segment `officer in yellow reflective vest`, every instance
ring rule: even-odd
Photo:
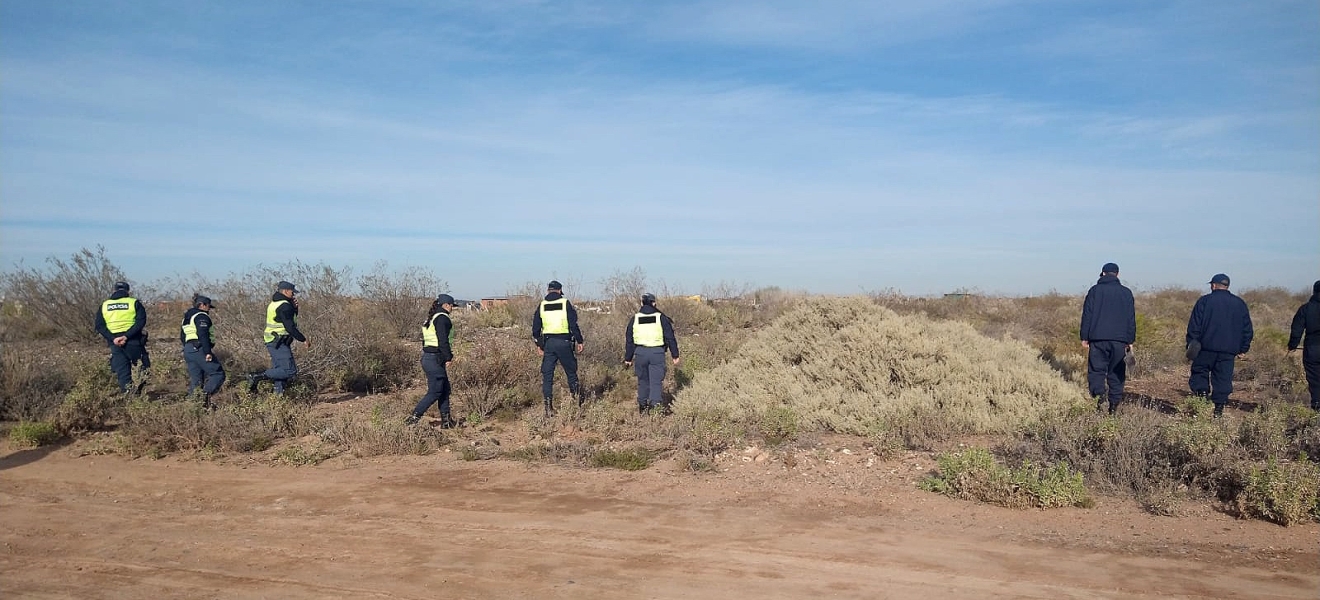
[[[545,414],[547,418],[554,416],[553,395],[553,379],[556,362],[562,364],[571,394],[577,399],[579,406],[583,403],[577,372],[577,359],[574,352],[581,353],[584,341],[578,325],[576,309],[562,294],[562,284],[556,280],[548,283],[547,292],[532,319],[532,334],[542,358],[541,371]]]
[[[180,337],[186,367],[189,374],[189,386],[187,392],[190,396],[200,386],[203,391],[203,407],[210,409],[215,409],[209,397],[218,390],[225,380],[225,372],[214,352],[215,332],[209,311],[216,305],[208,296],[196,295],[193,299],[193,307],[184,313],[181,326]]]
[[[656,297],[648,292],[641,297],[642,306],[630,321],[625,332],[625,351],[624,364],[633,366],[637,379],[638,413],[653,409],[661,409],[665,407],[662,397],[662,383],[666,372],[665,353],[667,349],[672,357],[673,364],[678,366],[680,359],[672,320],[655,308]]]
[[[110,349],[110,365],[118,381],[121,391],[128,392],[132,385],[132,369],[140,362],[144,370],[150,368],[150,360],[146,347],[147,336],[145,330],[147,319],[145,306],[130,294],[130,285],[126,282],[120,281],[115,283],[113,293],[102,304],[95,321],[95,329],[106,341]],[[145,378],[134,391],[139,393],[146,382]]]
[[[272,381],[275,393],[283,394],[288,381],[294,378],[298,372],[292,350],[292,342],[297,341],[303,342],[307,348],[311,347],[310,340],[300,330],[297,323],[299,305],[295,295],[299,293],[294,284],[287,281],[280,281],[267,307],[266,322],[263,338],[271,359],[271,368],[265,371],[248,375],[249,392],[255,393],[259,382],[266,380]]]
[[[427,378],[427,391],[405,422],[410,425],[417,423],[431,405],[437,403],[441,418],[440,427],[444,429],[453,428],[456,424],[451,416],[450,407],[451,386],[447,371],[447,367],[453,358],[452,346],[454,331],[450,315],[455,303],[453,297],[447,294],[439,294],[430,307],[429,316],[422,326],[423,348],[421,359],[422,368]]]

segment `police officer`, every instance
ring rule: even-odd
[[[439,294],[430,307],[429,315],[422,327],[423,341],[424,345],[421,360],[422,368],[427,378],[427,391],[406,421],[408,425],[417,424],[431,405],[437,403],[441,418],[440,427],[444,429],[453,428],[456,424],[450,413],[451,384],[447,372],[447,368],[453,358],[452,346],[454,330],[450,315],[455,303],[453,297],[447,294]]]
[[[225,379],[225,371],[214,353],[215,331],[209,312],[216,304],[208,297],[200,294],[193,297],[193,307],[184,313],[181,326],[180,339],[186,366],[189,374],[189,385],[187,393],[191,395],[199,386],[203,389],[203,407],[210,409],[216,408],[209,398],[222,386]]]
[[[1079,332],[1082,346],[1088,350],[1088,363],[1087,376],[1089,392],[1097,402],[1097,411],[1101,409],[1107,396],[1109,414],[1114,414],[1122,400],[1126,374],[1125,355],[1131,349],[1136,335],[1136,316],[1133,293],[1119,282],[1119,267],[1114,263],[1107,263],[1103,266],[1098,282],[1090,288],[1084,302]]]
[[[637,379],[638,412],[643,413],[650,409],[662,409],[663,405],[661,393],[662,383],[666,372],[665,353],[667,349],[675,366],[679,363],[679,351],[671,319],[656,309],[655,304],[656,298],[653,294],[647,293],[641,296],[641,307],[628,324],[625,334],[625,351],[624,364],[633,366]]]
[[[542,388],[546,418],[554,416],[553,397],[553,379],[556,362],[563,366],[571,393],[581,406],[583,399],[580,390],[577,369],[577,359],[574,352],[582,352],[584,345],[584,340],[578,325],[576,308],[562,295],[562,283],[551,280],[547,287],[547,293],[532,318],[532,334],[541,355]]]
[[[145,306],[130,294],[130,286],[126,281],[115,282],[113,292],[109,298],[102,303],[100,312],[96,316],[95,329],[106,341],[110,349],[110,364],[122,392],[128,392],[131,388],[133,367],[140,362],[145,370],[151,366],[146,347],[147,336],[145,330],[147,319]],[[144,378],[135,391],[139,393],[146,382]]]
[[[1212,292],[1197,299],[1187,325],[1186,341],[1190,349],[1199,348],[1192,360],[1189,382],[1190,391],[1197,396],[1209,396],[1214,405],[1214,417],[1220,418],[1231,393],[1235,358],[1249,351],[1254,334],[1248,308],[1245,301],[1229,292],[1230,278],[1224,274],[1215,274],[1210,281]]]
[[[1311,409],[1320,411],[1320,280],[1313,283],[1313,293],[1309,301],[1298,309],[1292,321],[1288,346],[1289,352],[1295,352],[1299,345],[1303,345],[1303,365],[1309,389]]]
[[[271,368],[265,371],[248,375],[249,392],[255,393],[258,382],[271,379],[276,394],[283,394],[287,382],[295,377],[298,372],[292,350],[292,342],[297,341],[303,342],[307,348],[311,347],[310,340],[298,329],[297,318],[299,305],[295,295],[299,293],[294,284],[287,281],[280,281],[267,307],[266,322],[263,338],[271,359]]]

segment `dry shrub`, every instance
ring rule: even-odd
[[[421,325],[427,316],[426,311],[437,294],[447,291],[448,285],[429,269],[414,266],[392,271],[384,260],[375,264],[370,272],[358,278],[358,284],[363,298],[373,306],[374,310],[395,335],[404,339],[419,339]]]
[[[443,432],[426,425],[409,426],[402,417],[409,412],[412,404],[400,396],[392,396],[373,405],[370,413],[365,415],[355,412],[341,414],[321,426],[319,433],[322,441],[336,446],[357,457],[368,457],[388,455],[426,455],[449,443],[449,439]]]
[[[540,402],[539,357],[530,336],[520,336],[518,330],[467,329],[460,325],[458,330],[459,340],[455,361],[447,369],[454,385],[451,401],[455,413],[481,418],[488,417],[502,411],[516,411]]]
[[[94,319],[101,303],[112,291],[114,283],[125,279],[124,273],[109,260],[103,247],[98,246],[95,251],[84,248],[67,259],[49,257],[44,268],[18,266],[17,270],[0,275],[0,284],[6,304],[5,320],[16,322],[14,328],[20,329],[29,337],[53,336],[66,341],[85,341],[94,337]],[[11,311],[8,306],[11,302],[17,307]]]
[[[61,432],[67,434],[104,428],[108,422],[120,415],[127,399],[119,390],[117,380],[110,370],[107,361],[96,361],[81,365],[74,384],[54,413],[54,423]]]
[[[805,303],[752,336],[729,363],[701,375],[677,397],[676,410],[681,418],[721,410],[733,422],[753,431],[772,418],[774,409],[790,407],[804,431],[822,430],[870,436],[911,419],[935,417],[948,433],[1009,433],[1038,417],[1043,411],[1083,399],[1082,390],[1062,380],[1029,346],[1020,342],[991,340],[962,323],[938,322],[919,315],[901,316],[864,298],[819,299]]]
[[[25,448],[33,448],[54,443],[62,437],[53,424],[48,422],[35,422],[25,421],[17,424],[9,431],[9,440],[18,447]]]
[[[222,405],[217,411],[206,411],[199,402],[187,401],[168,403],[134,400],[126,408],[124,422],[119,431],[123,449],[132,455],[158,457],[178,451],[235,452],[259,452],[269,448],[280,438],[303,435],[310,427],[307,406],[279,396],[263,395],[243,399],[236,403]]]
[[[13,343],[0,344],[0,419],[8,420],[31,421],[45,419],[58,407],[73,384],[74,380],[66,365],[43,365],[39,363],[35,354],[15,347]]]

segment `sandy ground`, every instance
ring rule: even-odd
[[[248,459],[218,462],[79,456],[76,447],[2,452],[0,467],[0,590],[5,598],[1171,598],[1320,598],[1320,525],[1283,527],[1257,521],[1241,521],[1199,504],[1179,518],[1148,516],[1126,500],[1106,499],[1090,510],[1016,511],[945,498],[917,490],[912,482],[931,467],[929,456],[915,453],[885,462],[839,446],[804,454],[791,467],[753,451],[724,458],[715,473],[689,474],[667,460],[638,473],[496,460],[464,463],[455,452],[377,460],[333,459],[314,467],[273,466]]]

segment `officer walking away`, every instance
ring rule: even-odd
[[[1300,307],[1293,318],[1288,346],[1289,352],[1295,352],[1299,345],[1303,346],[1303,365],[1308,385],[1310,397],[1310,406],[1312,410],[1320,411],[1320,280],[1313,283],[1313,293],[1308,302]]]
[[[1090,394],[1096,399],[1098,412],[1108,398],[1108,414],[1114,414],[1122,400],[1126,374],[1125,354],[1132,348],[1136,333],[1136,316],[1132,291],[1120,283],[1118,266],[1114,263],[1106,263],[1103,267],[1098,282],[1090,288],[1084,302],[1080,327],[1081,345],[1088,350],[1087,382]]]
[[[453,428],[456,424],[451,416],[450,408],[451,385],[447,373],[447,368],[453,358],[452,346],[454,330],[450,315],[455,303],[453,297],[447,294],[439,294],[429,309],[429,315],[422,327],[423,341],[424,345],[421,357],[421,366],[427,378],[427,392],[415,407],[405,422],[410,425],[416,424],[432,404],[438,404],[441,420],[440,425],[442,429]]]
[[[656,296],[647,292],[641,298],[641,307],[627,326],[625,334],[625,351],[624,364],[633,366],[637,379],[637,394],[639,415],[651,409],[664,409],[661,393],[663,379],[666,373],[665,354],[667,349],[675,366],[679,364],[680,357],[672,320],[655,308]]]
[[[1210,281],[1212,292],[1197,299],[1189,319],[1186,336],[1189,353],[1199,347],[1192,360],[1188,387],[1194,395],[1209,396],[1214,405],[1214,417],[1220,417],[1232,391],[1232,383],[1235,358],[1249,351],[1254,334],[1247,304],[1229,291],[1230,279],[1226,274],[1215,274]]]
[[[553,379],[556,362],[562,364],[571,393],[581,406],[584,400],[580,390],[575,352],[582,352],[584,345],[584,339],[579,328],[576,309],[562,294],[562,283],[552,280],[547,287],[547,293],[532,318],[532,335],[542,356],[541,372],[544,403],[546,417],[553,417],[555,413],[553,403]]]
[[[298,373],[292,350],[292,342],[297,341],[303,342],[307,348],[311,347],[310,340],[298,329],[297,320],[299,305],[295,295],[299,293],[294,284],[287,281],[280,281],[267,308],[266,324],[263,339],[271,359],[271,368],[265,371],[248,375],[249,392],[255,393],[259,381],[272,380],[275,393],[282,395],[288,382]]]
[[[214,353],[215,331],[209,311],[216,305],[208,296],[196,295],[193,299],[193,307],[184,313],[181,326],[180,338],[184,357],[189,376],[188,395],[192,394],[201,386],[203,394],[203,406],[208,409],[216,408],[209,398],[222,386],[225,379],[225,371]]]
[[[95,329],[106,341],[110,349],[110,366],[117,378],[121,392],[128,392],[132,385],[132,369],[141,362],[144,370],[151,366],[146,347],[147,336],[145,330],[147,319],[145,306],[130,294],[130,286],[126,281],[115,282],[113,292],[109,298],[102,303],[100,312],[96,316]],[[146,382],[144,378],[133,392],[139,393]]]

